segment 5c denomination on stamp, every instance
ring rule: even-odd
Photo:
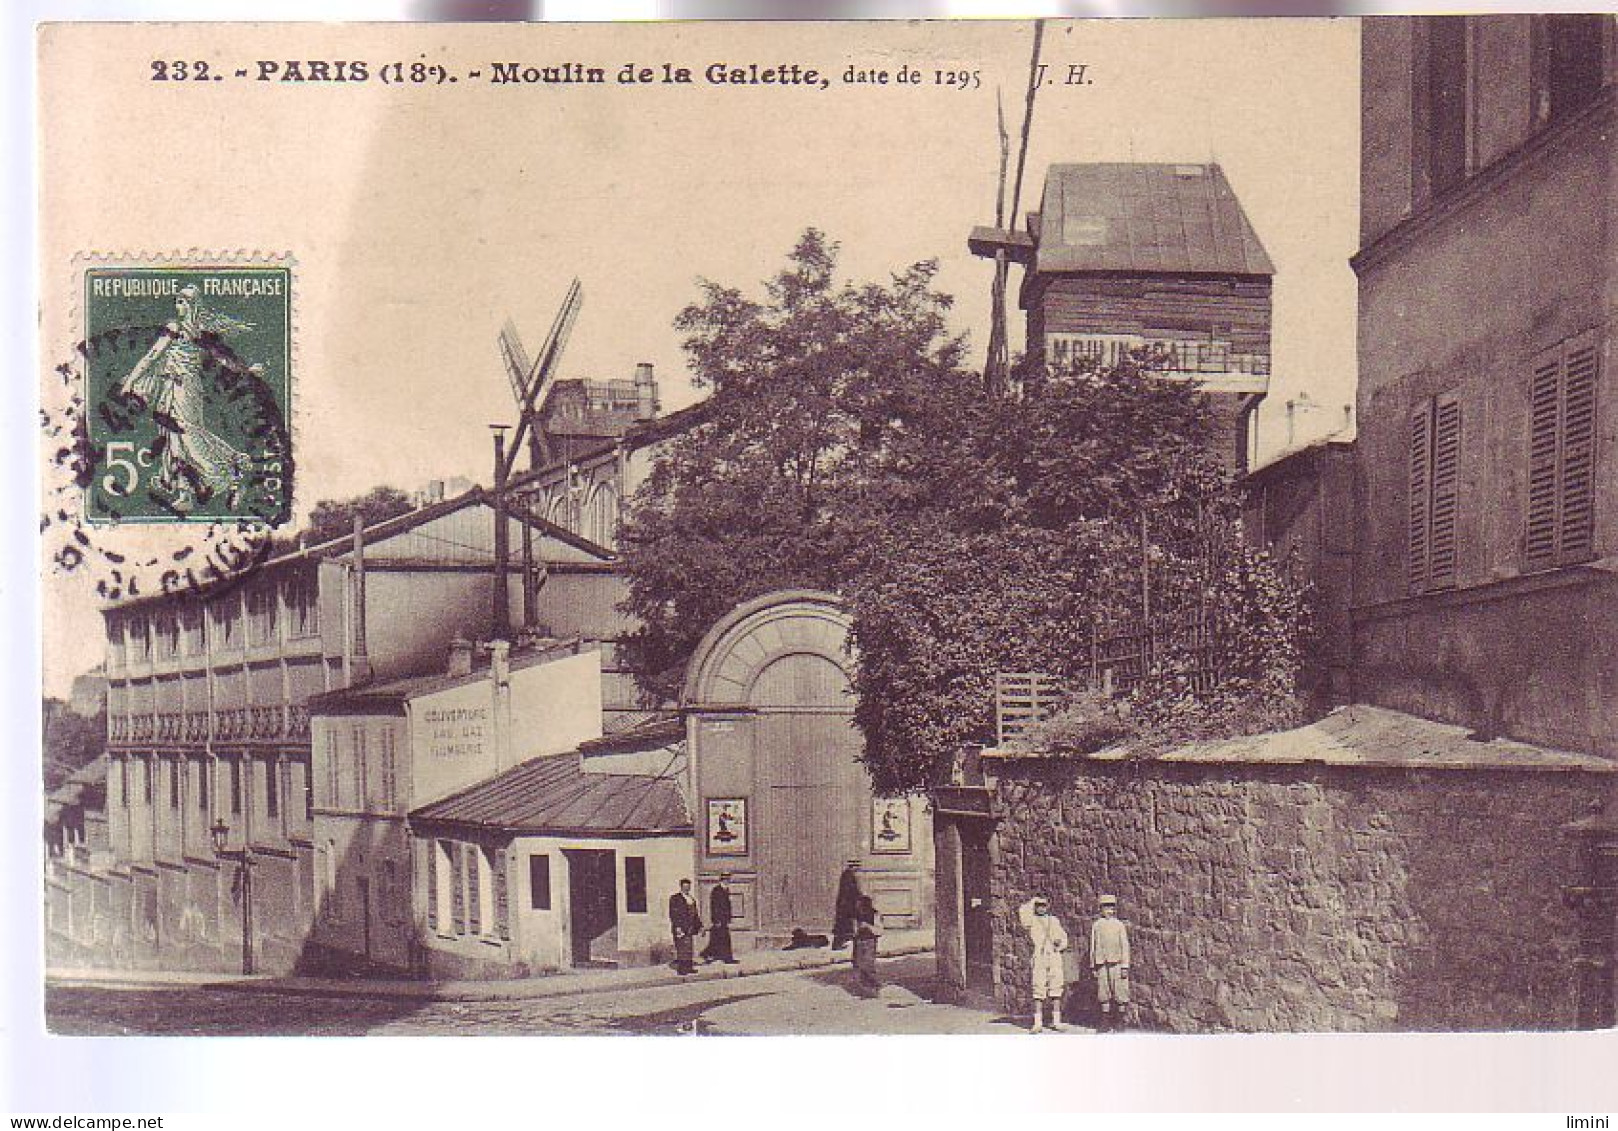
[[[292,497],[291,398],[291,274],[286,265],[204,264],[90,267],[83,274],[84,334],[82,342],[87,465],[84,469],[84,518],[89,524],[245,521],[276,526],[288,518]]]

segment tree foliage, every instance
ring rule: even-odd
[[[354,516],[359,516],[367,526],[407,513],[415,507],[407,492],[388,486],[376,486],[365,494],[342,500],[320,500],[312,509],[306,536],[307,544],[316,545],[352,533]]]
[[[950,300],[933,289],[934,263],[916,264],[881,286],[838,284],[835,246],[811,229],[758,301],[711,283],[678,320],[698,380],[713,389],[705,421],[673,442],[636,498],[620,539],[632,583],[625,608],[641,623],[624,648],[629,663],[653,696],[671,697],[700,636],[736,604],[773,589],[803,585],[837,591],[852,613],[857,717],[874,783],[885,793],[918,788],[940,778],[961,742],[993,739],[993,675],[1002,669],[1084,675],[1095,635],[1152,607],[1199,610],[1220,633],[1222,692],[1193,678],[1197,654],[1161,647],[1128,712],[1136,732],[1160,736],[1256,723],[1241,712],[1294,681],[1303,598],[1238,538],[1235,495],[1211,456],[1209,408],[1193,387],[1155,374],[1163,359],[1142,353],[1106,373],[1085,367],[1057,374],[1024,364],[1006,394],[987,393],[944,323]]]

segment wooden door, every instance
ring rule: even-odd
[[[759,812],[754,828],[754,852],[758,867],[758,921],[762,930],[776,934],[798,926],[815,933],[831,929],[838,877],[846,860],[861,854],[862,812],[870,808],[868,777],[856,758],[862,746],[847,709],[849,694],[846,678],[835,664],[818,655],[796,653],[775,662],[756,680],[753,699],[766,712],[757,717],[755,766]]]
[[[967,987],[974,990],[988,991],[993,989],[993,929],[991,913],[991,859],[989,842],[992,831],[987,822],[961,822],[962,907]]]

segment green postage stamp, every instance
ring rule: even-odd
[[[86,269],[83,278],[86,469],[84,517],[91,524],[238,521],[279,525],[290,514],[293,480],[291,437],[291,271],[287,265],[222,263],[217,265],[99,266]]]

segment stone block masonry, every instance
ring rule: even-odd
[[[1142,1026],[1178,1032],[1248,1031],[1541,1029],[1571,1027],[1575,1020],[1576,923],[1561,894],[1571,867],[1571,847],[1561,826],[1586,813],[1592,797],[1610,795],[1611,775],[1575,770],[1142,762],[1047,758],[996,758],[997,825],[993,870],[996,989],[1004,1009],[1025,1012],[1030,952],[1015,909],[1036,891],[1046,893],[1082,951],[1100,893],[1116,893],[1132,934],[1134,993]],[[1093,985],[1078,989],[1093,1003]]]

